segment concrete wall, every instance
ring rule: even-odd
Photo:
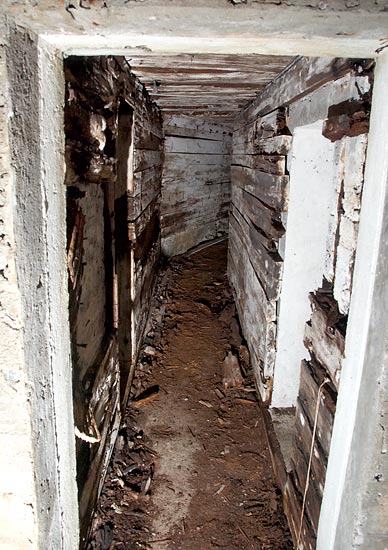
[[[0,547],[7,548],[31,549],[37,547],[38,528],[37,530],[38,516],[37,503],[34,482],[34,471],[33,442],[30,418],[31,410],[28,401],[32,388],[25,371],[23,343],[23,321],[20,292],[18,287],[15,261],[16,243],[13,229],[14,223],[13,203],[15,199],[13,186],[14,182],[10,162],[10,146],[8,136],[11,107],[9,103],[9,89],[7,81],[6,49],[3,43],[0,47],[0,121],[0,213],[1,227],[0,250],[0,292],[1,298],[0,321],[0,354],[2,358],[2,375],[0,379],[0,445],[2,450],[0,458],[0,468],[3,473],[0,482]]]
[[[19,402],[20,410],[29,414],[32,443],[26,441],[27,425],[23,426],[20,443],[28,454],[32,445],[35,502],[29,504],[35,512],[38,538],[33,530],[24,536],[32,540],[31,544],[61,549],[76,547],[78,536],[78,527],[75,476],[74,431],[72,412],[72,404],[67,282],[66,271],[65,201],[63,147],[63,124],[64,82],[61,60],[51,48],[40,45],[33,34],[27,35],[19,29],[9,31],[8,42],[13,54],[8,60],[8,66],[12,112],[10,132],[14,173],[13,187],[14,229],[18,252],[16,256],[17,279],[21,297],[23,352],[23,363],[26,397],[25,403]],[[17,487],[22,471],[29,472],[30,461],[26,459],[26,469],[21,469],[7,480]],[[27,497],[32,483],[26,479]]]
[[[387,244],[388,136],[386,129],[388,122],[388,107],[385,99],[388,75],[388,56],[386,52],[377,63],[373,88],[373,97],[358,243],[346,341],[345,357],[342,367],[342,373],[319,528],[317,549],[322,550],[339,550],[343,548],[355,548],[385,550],[388,544],[387,527],[387,446],[386,442],[387,424],[387,296]]]
[[[163,171],[161,213],[162,241],[162,250],[168,256],[182,253],[202,242],[227,234],[228,230],[228,217],[230,197],[230,174],[231,128],[227,125],[208,122],[202,118],[193,118],[182,116],[169,116],[164,118],[165,144],[165,159]]]

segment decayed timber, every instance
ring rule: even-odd
[[[336,388],[338,388],[341,368],[344,352],[345,343],[344,336],[333,326],[328,325],[327,315],[315,302],[310,322],[306,324],[305,331],[305,337],[304,341],[307,348],[325,368]]]
[[[285,171],[285,157],[277,155],[265,155],[261,154],[257,155],[242,155],[234,154],[233,160],[235,165],[243,167],[248,169],[260,171],[264,173],[275,175],[284,175]]]
[[[301,536],[299,541],[298,550],[315,550],[316,546],[316,537],[311,525],[304,514],[302,516],[302,497],[296,488],[293,475],[289,475],[287,480],[284,497],[285,510],[288,518],[291,531],[295,544],[299,533],[301,523],[302,521]]]
[[[285,56],[241,55],[234,56],[213,54],[205,55],[198,54],[194,55],[164,55],[143,54],[129,56],[127,60],[134,72],[145,85],[152,99],[158,102],[163,111],[167,113],[176,112],[181,114],[192,113],[196,110],[207,114],[212,111],[216,114],[230,116],[236,113],[252,99],[256,96],[257,92],[265,86],[294,59]]]
[[[284,135],[280,135],[267,139],[259,138],[254,141],[256,153],[271,154],[286,155],[290,152],[292,141],[292,136]]]
[[[231,172],[234,184],[239,186],[240,188],[271,208],[276,209],[281,211],[285,209],[288,201],[288,192],[289,176],[268,174],[259,169],[249,168],[245,166],[238,166],[233,164],[231,168]],[[237,163],[237,157],[233,156],[233,160]],[[280,157],[282,162],[284,167],[284,157]]]
[[[322,496],[318,494],[315,484],[313,481],[312,475],[310,475],[310,481],[307,489],[305,511],[315,535],[317,533]],[[306,480],[305,473],[307,470],[307,464],[301,451],[295,454],[294,470],[293,468],[295,486],[301,496],[303,495],[305,490],[305,484]]]
[[[117,342],[113,339],[108,343],[106,351],[101,362],[96,365],[97,372],[91,393],[89,407],[100,435],[100,441],[93,445],[90,455],[90,462],[86,480],[82,488],[80,496],[80,517],[83,521],[81,525],[82,533],[86,532],[88,521],[100,491],[105,473],[113,448],[115,436],[117,432],[121,417],[120,410],[120,386],[119,367],[117,357]],[[84,447],[91,444],[82,441],[78,444]],[[81,448],[78,453],[83,453]]]
[[[312,426],[314,425],[314,421],[319,385],[312,375],[316,375],[318,379],[323,381],[324,377],[324,372],[321,375],[319,366],[306,361],[302,361],[299,397],[302,406]],[[323,449],[327,456],[329,455],[332,428],[334,419],[336,405],[331,393],[324,386],[320,395],[320,409],[317,424],[317,437]]]
[[[293,447],[291,459],[297,474],[299,481],[300,487],[305,487],[309,457],[312,441],[312,436],[313,430],[310,421],[299,402],[298,401],[295,416],[295,430],[296,434]],[[327,465],[327,457],[320,444],[318,439],[315,439],[311,465],[310,482],[315,484],[316,491],[322,498],[324,488]]]
[[[68,59],[65,68],[71,100],[66,102],[66,148],[68,197],[69,251],[68,259],[71,288],[71,331],[72,335],[75,406],[77,422],[77,453],[81,533],[85,534],[95,502],[106,472],[120,421],[120,401],[124,404],[146,322],[160,251],[160,230],[158,225],[161,183],[161,169],[163,158],[163,133],[159,110],[150,101],[122,58],[95,58],[89,59]],[[82,299],[83,308],[77,307]]]
[[[162,249],[166,255],[179,254],[197,245],[203,241],[210,240],[225,234],[227,230],[228,205],[230,198],[230,164],[231,142],[230,126],[185,116],[171,116],[166,118],[165,161],[163,173],[161,208]]]
[[[244,212],[245,216],[251,220],[254,225],[268,237],[277,240],[284,234],[285,230],[280,217],[280,212],[271,209],[265,204],[253,195],[242,189],[237,184],[232,187],[232,202],[240,212]]]
[[[338,310],[338,306],[332,295],[332,288],[327,284],[311,296],[313,307],[311,319],[305,326],[305,344],[309,350],[312,358],[310,361],[303,360],[301,366],[300,381],[296,412],[296,430],[291,459],[292,469],[288,477],[287,512],[290,520],[294,542],[297,538],[299,526],[292,517],[296,507],[307,490],[303,521],[310,527],[314,539],[317,534],[322,499],[326,475],[326,469],[330,450],[331,436],[336,409],[337,383],[344,351],[344,337],[336,326],[342,321]],[[311,537],[306,532],[302,537],[302,547],[309,541],[305,537]]]
[[[242,117],[245,124],[274,110],[275,107],[288,105],[291,101],[295,101],[313,91],[326,83],[339,78],[348,72],[352,71],[357,64],[362,66],[365,62],[365,60],[358,61],[338,58],[311,58],[301,57],[296,59],[290,67],[273,80],[245,110]],[[238,121],[235,128],[242,126]]]

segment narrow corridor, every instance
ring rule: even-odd
[[[292,549],[291,539],[283,512],[280,492],[275,483],[261,414],[255,396],[247,349],[241,338],[232,296],[226,278],[227,243],[225,241],[191,255],[175,258],[160,275],[151,310],[152,314],[131,392],[132,398],[120,430],[114,454],[99,504],[88,549],[130,549],[135,548],[203,550],[213,548]],[[240,362],[241,371],[226,366],[224,360],[228,353]]]

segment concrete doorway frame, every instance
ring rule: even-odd
[[[353,543],[355,499],[369,478],[371,464],[366,459],[369,449],[363,449],[366,434],[375,434],[378,427],[380,388],[375,382],[381,378],[386,358],[388,329],[385,317],[388,309],[388,104],[385,99],[388,77],[388,52],[376,53],[381,34],[366,30],[364,36],[337,34],[338,22],[334,25],[330,45],[320,34],[320,27],[329,24],[315,20],[309,37],[284,33],[282,16],[278,18],[279,37],[258,31],[247,41],[218,33],[206,42],[189,28],[175,35],[161,29],[160,36],[145,32],[114,32],[115,25],[123,27],[132,14],[128,12],[127,21],[112,23],[98,37],[92,29],[90,15],[86,24],[72,31],[60,32],[55,14],[47,15],[45,23],[8,20],[10,89],[13,104],[23,110],[23,101],[30,100],[28,122],[38,133],[23,154],[24,137],[17,132],[21,123],[16,116],[11,128],[11,139],[15,156],[19,153],[15,168],[15,194],[30,184],[38,196],[28,205],[28,195],[17,196],[15,229],[18,245],[31,247],[31,253],[18,262],[18,275],[27,330],[31,330],[30,347],[26,353],[29,375],[44,364],[50,389],[45,407],[32,401],[32,411],[38,411],[55,440],[51,465],[42,455],[51,447],[48,439],[41,447],[37,476],[53,479],[51,518],[41,528],[41,547],[70,550],[78,547],[74,444],[70,363],[70,340],[68,327],[65,249],[65,216],[63,110],[64,82],[62,58],[67,55],[125,55],[139,47],[159,53],[269,53],[283,55],[302,55],[377,58],[363,200],[345,358],[319,527],[317,549],[324,550],[350,548]],[[45,294],[41,296],[31,285],[31,274],[41,277]],[[30,227],[21,221],[26,214],[35,222],[36,237],[31,237]],[[365,16],[352,14],[365,30]],[[190,8],[182,8],[185,18],[190,21]],[[244,28],[239,18],[236,28]],[[35,436],[42,430],[36,426]],[[42,490],[40,498],[47,498]]]

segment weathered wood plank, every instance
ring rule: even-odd
[[[217,141],[192,137],[177,137],[167,136],[165,144],[165,152],[179,154],[177,153],[208,155],[213,154],[222,155],[226,155],[230,154],[230,147],[228,143],[223,140],[221,141]]]
[[[232,128],[231,127],[218,124],[210,124],[207,120],[195,119],[189,117],[169,115],[164,116],[164,129],[166,136],[178,136],[191,137],[201,139],[207,139],[217,141],[222,141],[227,140],[231,142],[232,138],[231,132]]]
[[[175,161],[176,162],[181,165],[186,166],[205,166],[212,167],[210,166],[223,167],[221,166],[230,167],[230,156],[228,155],[217,154],[209,155],[205,153],[203,154],[197,154],[191,155],[187,153],[170,153],[168,160],[169,165],[175,165]]]
[[[292,142],[292,136],[284,135],[280,135],[269,138],[259,138],[255,139],[254,143],[254,147],[255,151],[259,154],[269,154],[288,155],[290,151]]]
[[[163,147],[163,139],[154,130],[140,123],[141,124],[135,124],[134,129],[134,143],[135,149],[143,149],[160,151]]]
[[[264,290],[258,280],[245,248],[237,245],[234,241],[230,240],[228,259],[228,272],[234,293],[238,312],[244,336],[247,341],[257,384],[260,391],[263,402],[268,404],[272,391],[272,382],[276,341],[276,308],[274,303],[267,300]]]
[[[296,435],[294,441],[292,453],[292,460],[294,464],[298,464],[298,476],[302,487],[306,483],[307,466],[310,452],[312,437],[312,429],[308,418],[298,400],[295,415],[295,429]],[[318,440],[315,438],[311,467],[311,480],[315,485],[317,491],[322,497],[325,483],[327,464],[327,458]]]
[[[117,432],[111,431],[113,426],[118,426],[121,417],[119,404],[120,396],[120,379],[117,358],[117,342],[113,338],[108,344],[104,355],[99,367],[95,367],[97,373],[93,387],[92,395],[89,406],[91,417],[98,431],[97,436],[97,441],[92,449],[92,457],[87,477],[80,496],[80,515],[83,533],[87,530],[87,525],[99,494],[106,472],[113,447],[111,443]],[[91,444],[82,442],[83,446]]]
[[[289,181],[289,176],[281,176],[269,174],[257,169],[250,168],[243,166],[237,166],[233,164],[231,167],[231,177],[234,185],[240,186],[240,188],[271,208],[286,211],[288,203]]]
[[[144,170],[148,169],[155,166],[161,166],[163,161],[163,155],[162,151],[149,150],[145,149],[136,149],[134,156],[134,173]]]
[[[279,239],[284,234],[285,230],[282,224],[280,213],[269,208],[262,202],[254,196],[242,189],[237,185],[232,185],[232,202],[240,212],[244,212],[245,217],[249,218],[254,225],[267,236],[275,240]]]
[[[317,533],[322,499],[322,495],[318,493],[312,479],[310,479],[306,495],[306,499],[305,512],[309,519],[315,535]],[[305,490],[307,468],[307,464],[304,459],[303,455],[298,448],[297,451],[294,455],[295,460],[293,469],[295,486],[300,494],[303,495]]]
[[[157,165],[155,166],[151,166],[144,170],[134,173],[133,182],[133,191],[132,196],[135,197],[149,190],[149,186],[153,188],[156,184],[157,181],[160,187],[161,183],[162,171],[162,165]]]
[[[141,234],[149,222],[154,213],[154,211],[159,209],[160,200],[158,195],[151,201],[136,219],[128,222],[128,235],[130,240],[136,240],[137,236]]]
[[[187,201],[182,201],[182,203],[175,204],[172,212],[168,213],[164,211],[161,217],[161,224],[163,228],[164,236],[170,235],[174,233],[175,229],[178,230],[181,225],[185,226],[190,222],[200,223],[200,220],[212,220],[216,221],[221,215],[221,201],[222,197],[220,193],[220,197],[214,196],[210,197],[206,196],[200,199],[193,199],[191,206]]]
[[[249,154],[233,154],[233,165],[235,165],[253,170],[257,170],[272,175],[285,175],[285,157],[277,155]]]
[[[294,476],[289,473],[284,494],[284,501],[285,509],[294,543],[296,547],[298,535],[300,529],[302,506],[302,497],[295,486]],[[301,536],[298,547],[298,550],[316,550],[316,535],[306,517],[306,513],[302,518],[302,523]]]
[[[326,312],[322,310],[320,306],[314,301],[313,304],[313,311],[311,317],[310,322],[306,323],[304,341],[306,347],[325,368],[336,388],[338,388],[342,363],[344,355],[345,340],[343,336],[336,328],[331,326]]]
[[[313,365],[306,361],[302,361],[301,366],[301,373],[299,393],[299,399],[304,411],[309,419],[310,426],[314,425],[315,412],[319,385],[313,377],[313,372],[320,378],[324,378],[325,374],[319,366],[315,364]],[[320,395],[320,407],[317,422],[317,438],[325,454],[329,456],[332,429],[333,425],[336,406],[331,393],[324,386]]]
[[[250,260],[257,276],[263,287],[266,295],[269,300],[277,300],[279,296],[280,292],[281,275],[282,271],[283,263],[280,258],[274,259],[262,245],[256,236],[257,232],[240,218],[241,226],[233,213],[229,220],[229,228],[230,240],[239,246],[244,246],[250,256]]]
[[[245,69],[248,74],[255,73],[261,74],[273,69],[281,69],[293,59],[293,57],[272,55],[250,54],[239,55],[217,54],[164,54],[162,55],[142,53],[141,55],[133,55],[125,57],[132,68],[136,67],[142,70],[149,68],[151,72],[155,69],[167,70],[170,73],[172,65],[175,69],[184,68],[190,70],[190,67],[197,71],[201,68],[207,68],[219,70],[223,69],[228,72],[234,72],[236,66],[242,69]]]
[[[290,102],[302,97],[328,82],[339,78],[348,72],[352,71],[355,64],[354,60],[338,58],[312,58],[300,57],[295,60],[288,69],[275,78],[244,111],[240,119],[236,124],[236,129],[268,113],[280,106],[288,105]]]

